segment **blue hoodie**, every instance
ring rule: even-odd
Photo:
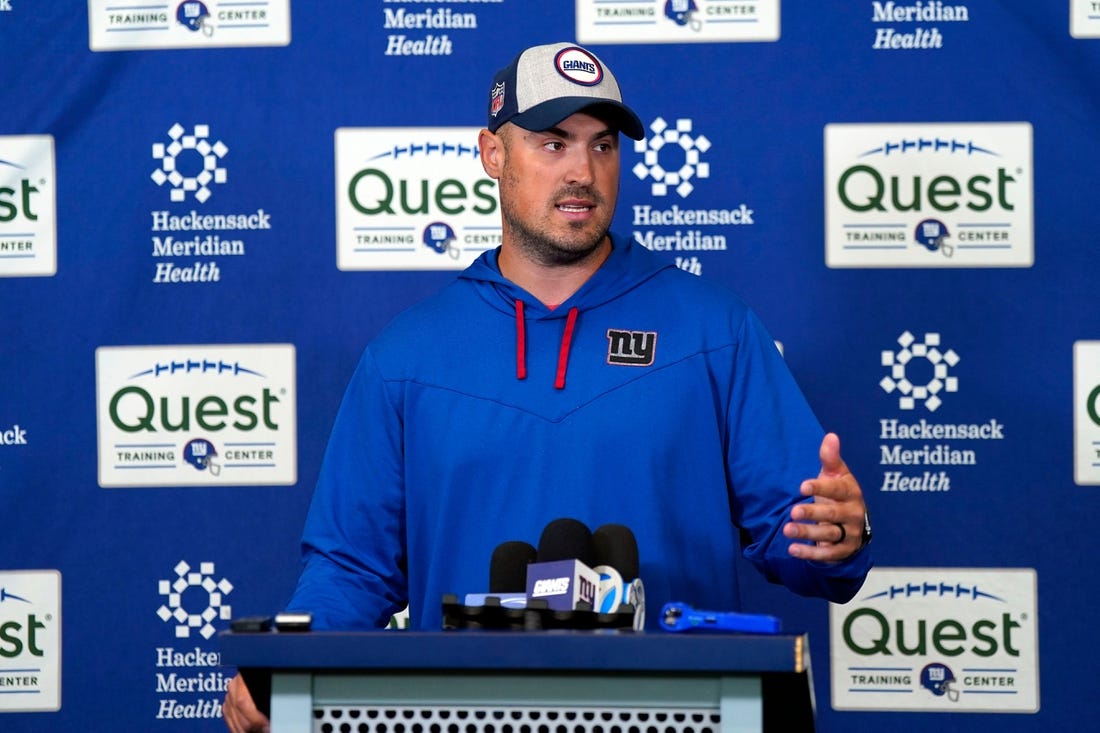
[[[636,535],[651,627],[660,606],[673,599],[709,609],[740,609],[736,556],[740,552],[768,578],[800,594],[844,602],[856,593],[872,563],[866,549],[838,564],[811,563],[790,557],[782,530],[803,480],[819,474],[818,450],[824,434],[769,335],[743,302],[722,286],[679,270],[640,246],[613,235],[613,251],[599,270],[569,299],[552,310],[499,274],[496,250],[485,253],[443,291],[399,315],[366,349],[347,389],[334,425],[303,534],[304,570],[288,608],[313,612],[315,628],[354,629],[382,626],[408,602],[412,629],[440,629],[442,595],[487,591],[491,551],[507,539],[536,543],[546,523],[558,517],[574,517],[594,528],[609,522],[627,525]]]

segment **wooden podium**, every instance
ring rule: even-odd
[[[808,640],[804,635],[677,634],[660,632],[598,631],[461,631],[417,632],[381,630],[365,632],[226,632],[221,635],[221,663],[241,670],[260,707],[269,698],[272,733],[647,733],[741,733],[813,731],[814,706]]]

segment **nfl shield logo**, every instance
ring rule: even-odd
[[[504,104],[505,84],[502,82],[495,85],[494,86],[491,91],[491,100],[490,111],[491,115],[495,117],[501,110]]]

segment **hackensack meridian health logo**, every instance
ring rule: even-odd
[[[57,268],[56,235],[56,189],[54,139],[51,135],[17,135],[13,136],[0,136],[0,277],[54,276]]]
[[[649,126],[650,136],[634,142],[634,150],[643,156],[631,170],[640,181],[651,180],[650,193],[655,197],[663,197],[675,194],[682,199],[688,197],[694,189],[693,179],[710,177],[710,165],[702,158],[711,146],[711,141],[703,134],[695,134],[693,120],[686,118],[677,119],[672,125],[659,116]],[[667,148],[674,153],[670,156],[666,155],[662,165],[662,150]]]
[[[272,229],[271,215],[261,208],[239,213],[227,213],[203,207],[229,179],[225,160],[230,148],[212,132],[209,124],[196,124],[189,129],[176,122],[167,131],[165,138],[152,144],[153,170],[150,175],[152,181],[163,190],[171,207],[150,211],[152,254],[155,264],[152,281],[158,284],[181,284],[212,283],[221,281],[221,267],[226,258],[244,259],[247,243],[260,231]]]
[[[950,35],[949,27],[970,23],[969,7],[957,2],[943,2],[936,0],[922,2],[918,0],[911,3],[874,0],[870,20],[874,27],[874,35],[871,47],[879,52],[927,52],[942,49],[946,43],[941,28]]]
[[[1008,123],[830,124],[825,127],[825,173],[826,265],[836,268],[907,267],[911,268],[1030,267],[1034,261],[1032,131],[1029,122]]]
[[[480,254],[501,244],[496,182],[486,175],[480,163],[477,144],[478,128],[339,128],[335,134],[337,221],[337,265],[340,270],[461,270],[473,262]]]
[[[881,366],[886,372],[879,382],[879,387],[890,396],[895,408],[890,415],[879,419],[880,463],[884,468],[881,492],[947,492],[956,486],[952,481],[960,471],[978,464],[979,452],[975,447],[988,441],[1004,439],[1005,425],[995,418],[977,422],[935,420],[935,415],[948,398],[954,399],[961,383],[953,370],[962,360],[953,348],[944,344],[938,332],[926,332],[919,338],[906,329],[896,340],[895,347],[881,352]]]
[[[604,0],[576,0],[576,36],[579,43],[718,43],[744,41],[777,41],[780,34],[780,0],[617,0],[611,3]]]
[[[941,406],[940,392],[958,392],[958,378],[950,375],[949,369],[958,364],[960,358],[953,349],[940,350],[940,333],[926,333],[920,341],[908,331],[904,331],[897,340],[899,349],[882,351],[882,366],[889,368],[889,374],[880,380],[880,385],[886,393],[898,393],[898,408],[904,410],[914,410],[920,403],[928,412],[934,412]],[[922,376],[916,376],[912,373],[923,371]],[[923,370],[918,367],[922,364],[926,366]]]
[[[215,581],[215,570],[213,562],[201,562],[197,571],[183,560],[174,567],[175,579],[160,579],[157,592],[165,598],[157,613],[162,621],[173,625],[176,638],[190,638],[193,632],[205,639],[210,639],[217,631],[213,623],[217,620],[228,621],[232,615],[231,606],[224,601],[234,588],[225,577]]]
[[[0,575],[0,682],[0,712],[46,712],[59,710],[61,705],[61,575],[57,570],[1,570]]]
[[[289,485],[297,481],[295,348],[289,344],[253,344],[249,345],[211,345],[100,347],[96,352],[97,409],[99,482],[102,487]]]
[[[722,202],[715,208],[700,193],[698,183],[711,179],[711,167],[706,157],[714,145],[707,135],[695,130],[693,119],[677,118],[672,123],[658,116],[649,124],[647,137],[634,143],[637,160],[630,170],[638,180],[647,184],[651,203],[632,204],[633,239],[652,251],[674,253],[677,267],[696,274],[702,274],[702,263],[697,255],[707,252],[726,252],[729,248],[727,228],[753,225],[754,210],[743,202],[733,205]],[[725,193],[728,189],[721,186],[710,186],[707,191]]]
[[[222,711],[221,702],[228,685],[226,670],[221,669],[219,652],[213,637],[218,630],[226,627],[233,614],[226,597],[233,591],[232,582],[216,573],[214,562],[202,561],[197,568],[182,559],[173,569],[173,577],[159,579],[158,589],[162,602],[155,614],[171,627],[174,638],[180,642],[175,646],[157,646],[155,660],[155,688],[158,698],[156,719],[205,719],[221,717]]]
[[[878,710],[960,712],[1035,713],[1039,708],[1037,585],[1035,570],[1028,568],[874,568],[856,598],[843,605],[830,604],[830,657],[833,707],[838,710]]]
[[[229,149],[221,140],[211,139],[209,126],[204,124],[195,125],[192,132],[188,134],[183,126],[177,123],[168,130],[169,143],[159,142],[153,145],[153,158],[160,162],[150,177],[160,186],[169,185],[171,202],[185,202],[189,195],[201,203],[205,203],[211,196],[211,186],[226,183],[227,172],[221,163]],[[189,171],[186,166],[188,154],[194,161]],[[181,156],[185,156],[184,164],[180,163]]]

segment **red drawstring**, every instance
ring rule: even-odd
[[[567,368],[573,334],[579,310],[574,306],[568,312],[558,357],[557,371],[554,384],[556,389],[564,389]],[[516,332],[516,380],[523,380],[527,377],[526,362],[526,342],[524,304],[521,299],[515,299]]]
[[[522,380],[526,378],[525,348],[525,335],[524,304],[521,299],[515,299],[516,318],[517,340],[517,355],[516,376],[518,380]]]
[[[554,385],[556,389],[564,389],[566,372],[573,332],[578,314],[578,308],[572,307],[567,315],[567,319],[559,353],[557,372]]]

